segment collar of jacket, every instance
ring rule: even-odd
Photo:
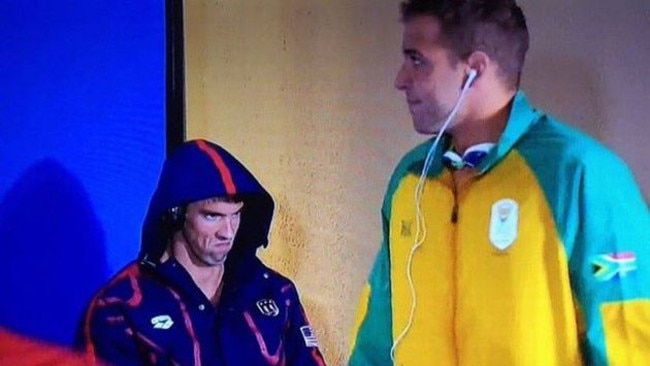
[[[263,275],[269,271],[256,256],[250,256],[245,258],[241,258],[237,261],[226,262],[226,267],[223,279],[222,299],[221,303],[226,303],[230,306],[238,304],[246,304],[253,300],[253,298],[263,292],[268,285],[267,281],[269,276]],[[155,275],[162,282],[188,297],[193,301],[202,303],[209,300],[204,296],[189,274],[182,265],[172,258],[165,262],[153,266],[140,262],[141,268]]]
[[[533,108],[528,101],[523,91],[518,90],[513,98],[510,114],[505,128],[496,145],[480,163],[476,168],[479,174],[484,174],[500,161],[513,149],[515,145],[536,122],[542,117],[543,113]],[[408,169],[411,173],[419,175],[421,173],[425,158],[436,137],[435,135],[418,146],[406,156]],[[451,147],[451,136],[445,133],[441,139],[439,145],[436,149],[433,162],[427,174],[430,176],[436,176],[442,172],[444,166],[443,155]]]
[[[496,146],[477,167],[480,174],[483,174],[505,157],[513,148],[515,144],[519,141],[535,122],[539,120],[542,115],[542,113],[531,106],[522,90],[518,90],[514,97],[509,117],[504,131],[499,139]]]

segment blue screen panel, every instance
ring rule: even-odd
[[[164,1],[88,1],[26,0],[22,1],[0,1],[0,76],[3,86],[0,90],[0,250],[2,261],[0,268],[0,325],[30,336],[61,344],[71,344],[81,314],[91,296],[106,279],[133,258],[138,251],[141,223],[164,157],[165,145],[165,26]]]

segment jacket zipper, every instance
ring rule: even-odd
[[[456,224],[457,224],[458,219],[458,215],[459,207],[455,196],[455,200],[451,215],[451,223],[455,225]]]
[[[451,275],[452,279],[452,298],[453,306],[451,323],[454,348],[454,352],[455,364],[458,364],[459,356],[457,329],[457,318],[456,309],[458,301],[457,299],[458,295],[458,286],[457,279],[458,281],[457,271],[458,263],[457,234],[457,226],[459,211],[459,190],[455,179],[453,179],[453,196],[454,202],[450,219],[452,226],[452,271]]]

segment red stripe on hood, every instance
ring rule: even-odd
[[[232,195],[236,194],[236,187],[232,178],[230,170],[222,158],[217,151],[213,150],[204,140],[198,140],[197,143],[198,147],[208,155],[211,159],[215,165],[221,176],[228,195]]]

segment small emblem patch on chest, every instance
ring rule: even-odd
[[[155,329],[163,329],[165,330],[171,328],[171,327],[174,323],[170,316],[168,315],[160,315],[152,318],[151,321],[152,324]]]
[[[277,316],[279,313],[279,309],[277,305],[274,301],[273,299],[264,299],[257,301],[256,305],[259,310],[263,315],[273,317]]]
[[[403,237],[410,237],[412,234],[412,221],[410,220],[402,220],[401,223],[401,230],[400,235]]]
[[[518,228],[519,206],[513,199],[502,199],[492,204],[489,232],[489,238],[492,245],[499,250],[503,251],[509,248],[515,241],[518,235]]]

